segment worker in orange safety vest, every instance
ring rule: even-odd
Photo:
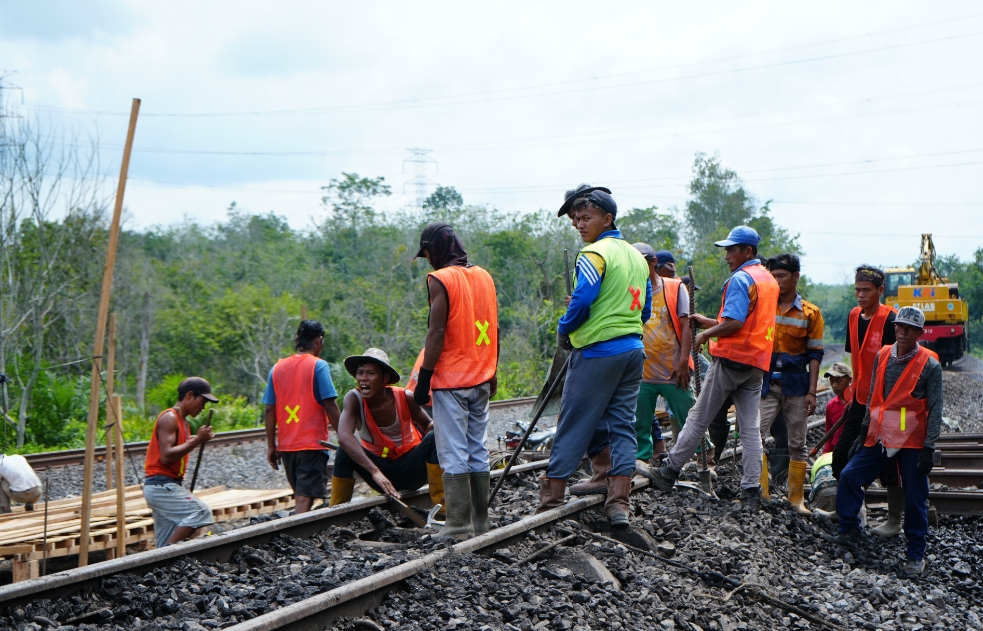
[[[927,502],[929,489],[928,473],[933,469],[934,448],[942,426],[943,399],[942,368],[935,353],[917,343],[923,331],[925,319],[923,312],[914,307],[903,307],[897,314],[894,324],[897,342],[881,348],[869,366],[871,376],[865,417],[853,447],[854,454],[839,476],[836,505],[840,517],[839,533],[830,540],[846,549],[856,550],[860,545],[859,512],[865,499],[865,489],[881,472],[889,461],[897,463],[904,489],[904,528],[907,562],[903,570],[906,575],[920,575],[925,569],[926,536],[928,528]]]
[[[656,470],[641,466],[638,470],[664,492],[671,491],[683,467],[691,458],[704,437],[712,420],[729,395],[736,408],[742,446],[743,474],[741,482],[741,500],[750,510],[760,508],[761,490],[760,482],[762,445],[759,430],[759,404],[763,377],[771,363],[779,289],[777,282],[757,257],[759,234],[749,226],[738,226],[732,230],[726,239],[714,244],[726,250],[725,259],[732,273],[724,287],[720,310],[716,319],[696,314],[690,316],[692,324],[705,330],[696,337],[697,347],[709,341],[709,351],[714,360],[708,371],[696,404],[692,408],[676,442],[662,467]]]
[[[296,513],[308,512],[316,498],[328,499],[327,475],[328,453],[320,441],[328,441],[329,425],[337,430],[340,413],[336,400],[337,395],[327,362],[319,358],[324,345],[324,329],[318,321],[305,320],[300,323],[295,338],[296,354],[280,360],[270,371],[263,399],[265,406],[265,423],[268,446],[268,462],[277,471],[283,463],[288,481],[295,493]]]
[[[427,285],[430,309],[424,359],[419,371],[414,399],[422,407],[432,400],[434,428],[439,462],[442,468],[447,517],[439,535],[457,537],[483,533],[490,529],[488,509],[490,475],[487,449],[485,445],[489,401],[497,392],[497,371],[499,351],[497,295],[494,281],[486,269],[470,264],[463,245],[451,226],[440,221],[426,225],[422,233],[417,258],[426,257],[434,271],[427,275]]]
[[[442,473],[438,463],[431,418],[414,400],[412,391],[395,385],[402,377],[390,364],[388,356],[382,349],[369,348],[363,354],[347,357],[344,362],[346,370],[355,378],[357,387],[346,394],[338,429],[339,445],[333,471],[330,506],[348,502],[352,498],[356,473],[376,491],[399,498],[399,491],[414,490],[428,483],[433,505],[444,503]]]

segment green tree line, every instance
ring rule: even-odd
[[[128,439],[146,438],[157,412],[173,403],[178,382],[188,374],[209,378],[223,402],[217,408],[218,429],[256,425],[261,417],[259,402],[272,364],[292,352],[292,337],[303,311],[324,324],[326,335],[324,354],[340,393],[354,384],[341,365],[343,358],[373,345],[387,351],[398,371],[407,374],[424,342],[428,312],[425,282],[429,267],[424,259],[413,259],[423,226],[438,219],[454,225],[473,262],[490,270],[498,289],[501,328],[500,399],[538,393],[555,346],[555,325],[564,308],[564,248],[574,256],[583,243],[566,218],[558,219],[553,208],[526,214],[466,202],[454,187],[439,187],[420,208],[383,213],[376,208],[391,191],[384,178],[345,173],[323,185],[323,218],[307,229],[294,229],[277,213],[249,214],[230,203],[225,220],[207,226],[194,220],[142,230],[124,230],[120,238],[111,309],[118,317],[115,390],[123,396]],[[19,121],[0,128],[0,240],[0,365],[9,377],[9,411],[3,427],[21,450],[81,445],[84,435],[92,345],[107,240],[109,199],[101,198],[95,147]],[[774,222],[767,203],[761,205],[717,156],[696,155],[689,199],[683,208],[666,210],[653,207],[622,209],[616,223],[628,239],[675,251],[681,271],[690,263],[702,288],[696,303],[700,312],[716,315],[721,287],[729,273],[714,243],[736,224],[751,224],[762,236],[761,255],[801,251],[796,236]],[[953,274],[974,274],[980,288],[981,252],[973,263],[952,262]],[[974,318],[979,319],[983,296],[974,300]]]

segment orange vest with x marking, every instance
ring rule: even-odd
[[[449,266],[433,272],[428,275],[436,278],[447,292],[448,310],[443,350],[435,367],[431,383],[432,390],[468,388],[488,382],[496,374],[498,357],[498,320],[496,287],[490,274],[479,266]]]
[[[314,374],[317,357],[309,354],[297,354],[278,361],[273,370],[273,385],[276,401],[277,437],[277,449],[282,452],[287,452],[325,449],[317,441],[328,440],[328,421],[326,412],[314,396]]]

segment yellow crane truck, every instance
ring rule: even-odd
[[[931,234],[922,234],[919,268],[890,268],[886,269],[885,302],[899,309],[904,306],[915,306],[924,312],[926,319],[924,332],[918,343],[937,352],[944,367],[959,359],[969,350],[968,324],[969,304],[959,296],[958,283],[949,283],[947,278],[941,277],[934,265],[936,253]]]

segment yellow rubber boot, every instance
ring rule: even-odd
[[[807,463],[793,460],[789,462],[788,481],[788,501],[799,515],[808,515],[812,513],[804,504],[804,489],[803,489],[806,472]]]
[[[331,486],[331,494],[329,506],[333,506],[349,502],[352,500],[355,481],[354,478],[344,478],[332,477]]]
[[[438,512],[438,516],[444,517],[446,506],[444,494],[443,475],[443,469],[437,464],[427,463],[428,482],[430,498],[433,506],[440,504],[444,507]]]
[[[770,501],[769,482],[768,455],[764,453],[762,455],[762,468],[760,476],[761,499]]]

